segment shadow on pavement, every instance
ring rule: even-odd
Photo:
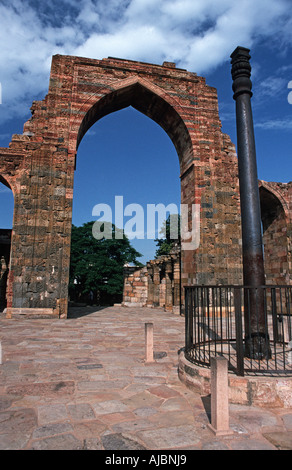
[[[97,306],[95,305],[91,306],[87,305],[85,306],[81,305],[81,306],[76,305],[70,306],[69,304],[68,310],[68,314],[67,318],[69,319],[78,318],[89,315],[93,313],[104,309],[108,307],[109,306]]]

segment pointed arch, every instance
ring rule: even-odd
[[[33,103],[31,117],[24,125],[24,134],[14,134],[9,149],[0,149],[3,173],[14,193],[15,203],[10,271],[8,317],[17,314],[30,314],[67,317],[67,308],[75,160],[78,146],[86,132],[97,120],[115,111],[131,106],[157,123],[167,134],[176,148],[180,164],[181,203],[191,206],[201,204],[200,245],[197,249],[183,250],[181,258],[181,284],[224,282],[237,284],[241,278],[240,253],[239,200],[237,178],[237,161],[233,145],[222,133],[218,110],[218,102],[216,89],[207,85],[204,78],[168,63],[161,65],[111,58],[99,60],[73,56],[54,55],[52,60],[48,93],[44,99]],[[230,233],[232,233],[232,244],[227,263],[222,252],[230,248]],[[228,202],[228,220],[223,220],[223,214]],[[220,240],[220,248],[214,240]]]
[[[0,222],[0,287],[0,313],[7,307],[7,300],[9,276],[9,271],[11,255],[12,241],[12,233],[14,214],[14,209],[15,203],[14,196],[13,187],[10,183],[7,178],[0,174],[0,181],[5,187],[9,188],[9,194],[11,190],[12,198],[12,202],[11,200],[12,207],[10,207],[10,200],[8,204],[6,199],[6,204],[2,203],[2,207],[5,207],[5,212],[7,216],[7,209],[9,206],[8,214],[12,215],[11,219],[11,224],[10,228],[2,228],[1,219]],[[12,214],[9,214],[11,208]]]
[[[281,198],[272,190],[265,185],[261,185],[259,189],[260,197],[261,211],[261,215],[264,233],[274,221],[281,215],[286,220],[285,208],[284,210],[285,201],[281,201]]]
[[[125,108],[131,106],[153,120],[164,129],[172,141],[177,151],[180,162],[183,158],[186,161],[191,160],[193,149],[192,143],[189,132],[182,117],[183,111],[177,101],[158,86],[136,76],[132,77],[112,83],[110,87],[104,88],[90,97],[78,112],[82,119],[78,124],[78,129],[76,141],[76,149],[77,149],[83,137],[93,124],[106,115]],[[75,133],[77,130],[76,121],[74,127]]]
[[[276,206],[284,211],[285,216],[289,216],[289,208],[287,202],[276,188],[274,188],[267,182],[260,180],[259,185],[260,200],[262,211],[267,210],[269,206]]]
[[[286,202],[278,191],[270,187],[266,182],[260,182],[259,188],[261,209],[261,215],[263,231],[264,257],[266,278],[267,284],[285,284],[289,281],[288,262],[288,244],[287,221],[286,211],[287,207]]]

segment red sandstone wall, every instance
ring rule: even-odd
[[[205,79],[185,70],[175,68],[173,64],[167,63],[163,66],[110,58],[99,60],[57,55],[53,57],[48,94],[43,100],[32,103],[32,118],[24,124],[24,135],[14,135],[9,149],[0,149],[0,172],[13,188],[15,200],[9,291],[9,305],[11,314],[17,309],[37,309],[66,317],[67,305],[74,170],[77,148],[82,137],[94,122],[109,113],[130,105],[153,119],[166,131],[176,147],[180,164],[181,203],[200,204],[201,212],[200,246],[197,250],[183,252],[182,257],[182,284],[195,283],[241,283],[241,264],[239,195],[235,149],[228,136],[222,134],[218,110],[217,94],[215,89],[206,85]]]
[[[148,279],[147,278],[147,268],[128,267],[124,269],[124,279],[123,302],[123,306],[128,307],[145,307],[147,302]]]
[[[281,285],[292,284],[291,244],[292,236],[292,183],[280,183],[260,181],[260,190],[263,226],[263,234],[264,252],[266,280],[267,284],[276,284]]]

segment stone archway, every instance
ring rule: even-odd
[[[266,280],[266,284],[289,285],[291,281],[291,250],[289,241],[291,238],[291,211],[289,211],[289,191],[291,194],[292,184],[270,183],[259,181],[259,188],[263,233],[264,255],[264,260]]]
[[[215,89],[206,85],[205,79],[185,70],[176,68],[175,64],[166,62],[161,66],[153,64],[111,58],[99,60],[57,55],[52,58],[49,90],[44,100],[33,102],[31,119],[24,124],[23,134],[13,136],[9,149],[0,148],[0,172],[7,173],[14,188],[15,209],[7,317],[18,314],[67,317],[67,306],[74,170],[78,145],[86,131],[99,119],[107,114],[131,105],[158,123],[168,134],[176,148],[180,164],[181,202],[188,205],[190,214],[193,203],[200,206],[200,245],[194,249],[186,249],[182,254],[182,285],[193,283],[237,283],[241,282],[240,217],[237,163],[235,149],[228,136],[222,133],[218,110],[217,93]]]
[[[11,248],[12,228],[1,228],[0,231],[0,313],[6,308],[7,302],[7,288],[9,271],[10,259]],[[11,194],[12,192],[13,205],[11,213],[9,214],[10,210],[10,204],[6,205],[8,201],[6,199],[4,206],[4,210],[6,214],[11,216],[13,221],[14,202],[14,198],[12,189],[8,181],[0,174],[0,180],[1,186],[6,186]],[[2,194],[1,196],[1,203],[2,201]]]

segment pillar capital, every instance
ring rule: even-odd
[[[249,49],[239,46],[231,53],[231,66],[232,64],[231,72],[233,83],[232,88],[234,92],[233,99],[234,97],[235,101],[240,94],[246,93],[252,96],[251,87],[252,89],[252,83],[250,79],[251,73],[251,66],[249,61],[251,57],[249,53],[250,51]]]

